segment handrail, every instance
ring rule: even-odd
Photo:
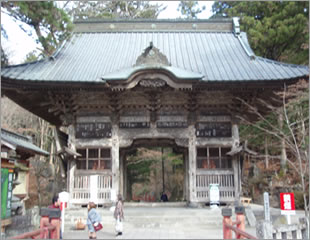
[[[226,227],[234,231],[235,233],[240,235],[248,239],[257,239],[257,238],[246,232],[241,230],[240,229],[229,224],[225,224],[225,228]]]
[[[60,237],[60,217],[61,213],[60,209],[45,208],[41,208],[40,211],[40,217],[41,215],[40,224],[40,229],[18,235],[19,236],[12,237],[9,239],[27,239],[31,238],[34,239],[38,238],[43,239],[59,239]]]
[[[48,232],[54,230],[55,230],[56,227],[51,224],[47,224],[44,226],[45,227],[31,232],[24,233],[14,237],[10,238],[11,239],[27,239],[32,238],[32,239],[37,236],[41,234],[42,233],[44,233],[44,237],[47,238],[48,238]]]
[[[245,231],[245,224],[244,207],[242,206],[236,206],[235,208],[236,218],[234,222],[233,222],[231,218],[232,214],[232,209],[228,208],[224,208],[222,209],[223,223],[223,238],[226,239],[232,239],[232,231],[234,231],[237,239],[245,238],[250,239],[258,239]],[[234,226],[232,225],[236,225],[236,227]]]

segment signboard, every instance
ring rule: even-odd
[[[61,219],[63,219],[63,221],[61,221],[62,226],[61,228],[62,234],[63,234],[65,227],[65,220],[64,222],[65,216],[65,208],[67,208],[67,204],[69,200],[69,193],[64,191],[64,192],[59,193],[60,206],[61,214]]]
[[[219,184],[211,184],[209,185],[210,197],[210,205],[213,204],[219,204],[220,202]]]
[[[81,123],[77,123],[76,126],[76,138],[110,138],[112,135],[112,130],[111,132],[112,127],[111,123],[107,122],[83,122]]]
[[[69,193],[67,192],[62,192],[60,193],[59,194],[59,198],[60,202],[65,202],[66,204],[69,200]]]
[[[231,116],[227,115],[221,115],[217,114],[209,115],[205,113],[201,113],[198,117],[198,121],[201,122],[231,122]]]
[[[196,124],[196,136],[199,137],[231,137],[232,135],[231,127],[231,123],[229,122],[201,122]]]
[[[162,115],[164,116],[159,116],[159,118],[156,124],[157,126],[157,128],[187,128],[188,125],[187,122],[186,116],[179,115]]]
[[[270,221],[270,207],[269,200],[269,196],[268,192],[264,192],[264,213],[265,219],[266,221]]]
[[[147,113],[144,114],[140,112],[132,112],[128,113],[125,113],[129,115],[121,116],[120,118],[119,128],[149,128],[150,126],[150,118]]]
[[[157,128],[187,128],[188,124],[187,126],[187,122],[157,122]]]
[[[112,202],[116,202],[117,200],[116,191],[113,189],[111,189],[110,196]]]
[[[3,219],[7,218],[11,216],[11,201],[12,197],[13,181],[13,170],[9,169],[2,168],[1,171],[1,219]]]
[[[148,122],[120,122],[119,125],[120,128],[148,128],[150,127],[150,123]]]
[[[294,215],[295,213],[294,193],[280,193],[280,198],[281,214],[284,215]]]

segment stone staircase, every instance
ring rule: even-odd
[[[124,208],[125,224],[131,228],[159,228],[164,229],[173,227],[183,229],[183,230],[200,227],[204,229],[209,228],[209,229],[222,228],[222,221],[221,208],[215,209],[210,209],[209,207],[197,208],[192,208],[186,207],[186,203],[125,203]],[[65,219],[65,229],[70,231],[74,230],[78,219],[81,218],[86,222],[87,216],[87,208],[72,208],[66,210]],[[115,221],[113,217],[113,213],[107,208],[97,208],[102,217],[102,223],[105,228],[114,228]]]

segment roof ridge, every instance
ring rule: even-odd
[[[249,44],[246,32],[242,32],[239,34],[234,35],[236,36],[236,37],[239,41],[242,47],[246,53],[250,58],[252,60],[253,60],[257,57],[256,56],[251,47]]]
[[[100,31],[87,31],[75,32],[72,34],[97,34],[116,33],[144,33],[142,32],[151,33],[214,33],[231,34],[235,33],[232,31],[228,31],[222,30],[224,31],[216,30],[174,30],[155,30],[147,29],[145,30],[118,30]]]
[[[189,19],[183,18],[185,19],[180,18],[172,19],[128,19],[120,18],[116,19],[98,18],[91,18],[87,19],[77,19],[72,22],[75,23],[102,23],[104,22],[109,23],[116,22],[114,23],[121,22],[121,23],[128,22],[128,23],[135,22],[147,22],[145,23],[152,22],[174,22],[172,23],[181,22],[179,23],[189,22],[193,23],[194,22],[231,22],[232,20],[232,18],[225,18],[205,19]]]

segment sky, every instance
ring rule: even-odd
[[[20,29],[19,25],[20,23],[16,22],[10,17],[4,13],[2,8],[1,13],[1,23],[4,27],[7,33],[8,39],[6,39],[1,36],[1,41],[2,45],[9,57],[9,64],[20,64],[26,59],[26,55],[34,50],[41,47],[35,42],[36,35],[29,36],[27,33]],[[161,19],[171,19],[181,17],[181,13],[177,11],[179,1],[154,1],[154,3],[162,4],[168,7],[162,12],[160,14],[158,18]],[[199,1],[199,7],[205,6],[206,8],[203,12],[198,15],[198,18],[205,19],[209,18],[212,14],[212,7],[213,1]],[[24,28],[29,32],[31,32],[31,28],[24,25]]]

